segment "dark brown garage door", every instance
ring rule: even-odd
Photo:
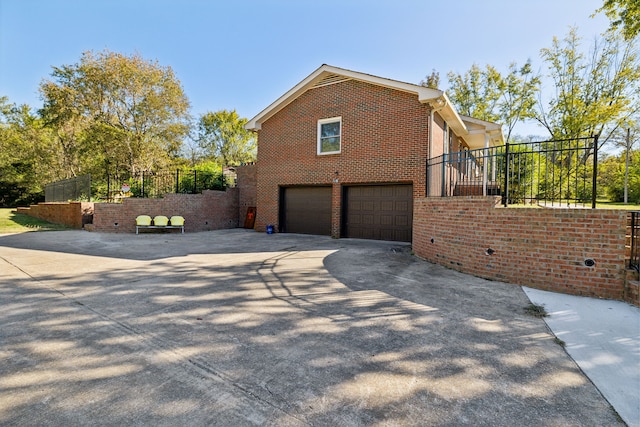
[[[372,185],[370,186],[351,186],[345,188],[345,193],[344,236],[352,238],[357,238],[396,241],[410,242],[412,235],[412,206],[413,194],[412,185]]]
[[[281,220],[282,227],[281,232],[298,233],[320,235],[331,235],[331,209],[332,187],[292,187],[283,189],[283,194],[281,210],[284,216]]]

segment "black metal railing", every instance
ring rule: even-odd
[[[469,195],[500,195],[504,206],[516,204],[573,205],[590,206],[594,208],[597,194],[596,182],[597,168],[597,136],[595,137],[512,144],[502,146],[448,153],[428,160],[426,173],[427,187],[427,196],[438,196],[447,197]]]
[[[45,202],[60,202],[77,201],[81,200],[88,201],[91,199],[91,175],[85,175],[50,183],[45,185]]]
[[[640,211],[630,211],[631,217],[631,221],[630,225],[631,229],[630,253],[629,266],[630,269],[634,269],[640,273]]]
[[[126,197],[158,198],[168,193],[197,194],[205,190],[225,190],[229,180],[225,178],[223,171],[217,172],[178,169],[174,171],[142,172],[135,178],[127,174],[109,175],[107,183],[107,201],[114,201]]]

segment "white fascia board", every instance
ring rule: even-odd
[[[445,107],[438,112],[444,118],[447,123],[447,125],[453,129],[455,133],[461,136],[468,134],[469,132],[466,125],[456,110],[448,97],[443,91],[441,97],[445,103]]]
[[[463,121],[478,127],[480,128],[469,132],[471,134],[479,134],[488,135],[493,146],[504,144],[504,138],[501,125],[496,123],[483,120],[472,117],[466,116],[461,116]]]
[[[260,130],[262,123],[275,114],[310,88],[318,81],[328,75],[339,75],[344,77],[414,94],[418,97],[419,102],[425,103],[441,97],[446,96],[443,91],[424,87],[417,85],[379,77],[331,66],[324,64],[299,83],[276,100],[250,120],[245,125],[245,129],[255,131]],[[456,111],[452,112],[457,116]]]
[[[245,124],[245,129],[249,130],[256,131],[261,129],[261,123],[266,120],[307,90],[311,83],[323,73],[325,65],[323,65],[316,70],[307,77],[268,106]]]
[[[461,115],[462,120],[482,127],[488,130],[496,130],[501,129],[501,125],[493,122],[487,121],[472,117],[468,116],[465,116]]]
[[[330,74],[334,74],[369,83],[379,86],[385,87],[410,93],[417,95],[419,102],[424,103],[442,96],[445,93],[437,89],[433,89],[413,84],[380,77],[364,73],[357,72],[341,68],[328,65],[324,65],[317,71],[321,70]]]

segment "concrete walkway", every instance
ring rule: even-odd
[[[405,244],[282,234],[268,235],[243,229],[196,233],[99,234],[80,231],[47,232],[0,236],[0,426],[83,426],[87,425],[222,426],[372,426],[624,426],[613,408],[550,333],[544,321],[524,312],[530,301],[519,286],[479,279],[418,260]]]
[[[545,321],[554,334],[566,343],[566,350],[612,405],[629,426],[640,427],[640,308],[622,302],[566,295],[527,288],[523,288],[533,303],[544,306],[549,315]]]

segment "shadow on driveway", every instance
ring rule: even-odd
[[[520,287],[471,277],[416,259],[406,244],[283,234],[268,235],[244,230],[226,230],[206,233],[125,235],[69,231],[0,236],[0,424],[5,425],[411,425],[561,426],[574,425],[624,425],[607,402],[552,337],[542,320],[525,315],[524,308],[529,302]]]

